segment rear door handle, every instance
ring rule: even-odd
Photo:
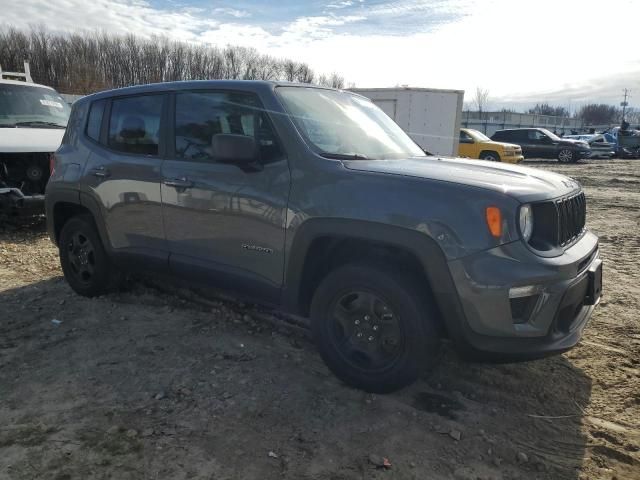
[[[97,177],[104,178],[109,177],[111,174],[109,170],[105,167],[104,166],[101,166],[91,169],[91,174]]]
[[[183,189],[190,188],[194,185],[193,181],[189,180],[185,177],[177,178],[165,179],[163,183],[167,186]]]

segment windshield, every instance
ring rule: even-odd
[[[65,128],[67,124],[70,110],[69,106],[55,91],[45,88],[25,85],[5,84],[0,84],[0,127],[22,127],[45,128]]]
[[[358,95],[338,91],[301,87],[279,87],[277,90],[294,122],[312,148],[320,154],[329,158],[378,159],[396,159],[426,155],[419,146],[392,120],[381,110],[370,101]]]
[[[487,141],[491,141],[492,140],[481,132],[477,130],[472,129],[468,129],[467,132],[476,140],[483,141],[483,142]]]

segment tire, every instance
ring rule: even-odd
[[[571,163],[577,161],[575,154],[572,150],[568,149],[561,149],[558,154],[558,161],[562,163]]]
[[[59,241],[59,250],[61,265],[66,280],[74,291],[82,296],[91,297],[102,295],[118,287],[120,275],[114,267],[105,251],[92,218],[87,215],[73,217],[65,223],[61,231]]]
[[[439,341],[435,325],[435,312],[428,297],[430,293],[418,289],[419,282],[411,276],[398,273],[384,267],[347,264],[329,273],[322,281],[316,290],[311,305],[311,326],[314,339],[321,356],[331,371],[347,384],[369,392],[380,393],[392,392],[414,382],[422,371],[433,364],[438,353]]]
[[[501,161],[500,157],[496,152],[488,151],[483,151],[480,155],[480,159],[483,160],[488,161],[499,162]]]

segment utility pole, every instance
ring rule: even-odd
[[[624,94],[624,98],[623,102],[620,103],[620,106],[622,106],[622,122],[626,121],[625,120],[625,117],[626,109],[629,104],[628,102],[628,98],[630,98],[630,91],[626,88],[623,90]]]

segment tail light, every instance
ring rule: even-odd
[[[50,176],[52,176],[53,175],[55,170],[56,158],[54,153],[50,153],[52,154],[49,154],[49,166]]]

